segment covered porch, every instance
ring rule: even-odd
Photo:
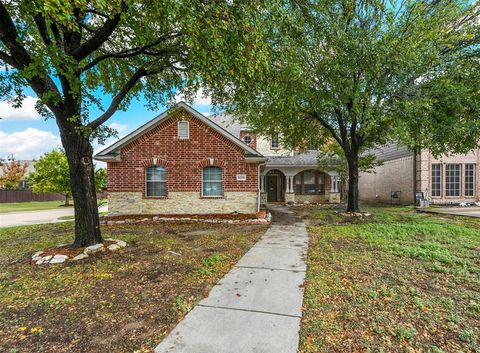
[[[301,203],[305,202],[314,203],[321,202],[336,203],[340,202],[340,179],[337,173],[328,173],[318,170],[315,165],[309,166],[269,166],[267,161],[267,165],[262,168],[260,180],[261,202],[262,206],[272,202],[290,202]]]

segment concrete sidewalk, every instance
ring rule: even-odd
[[[306,266],[304,258],[308,247],[308,234],[302,221],[294,216],[293,212],[284,207],[276,206],[272,210],[274,222],[264,235],[240,260],[237,264],[211,291],[208,297],[199,303],[156,348],[154,352],[197,353],[292,353],[297,352],[303,295],[303,284],[305,277]]]

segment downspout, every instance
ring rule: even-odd
[[[260,167],[265,163],[259,163],[258,166],[258,180],[257,185],[258,183],[257,200],[257,212],[261,211],[260,210],[261,196],[261,176]]]
[[[414,150],[413,159],[413,199],[414,205],[416,202],[416,198],[417,180],[417,152],[418,151]]]

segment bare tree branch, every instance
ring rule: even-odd
[[[99,56],[84,66],[81,70],[83,72],[89,70],[100,62],[112,58],[127,58],[142,54],[146,54],[154,56],[159,56],[165,54],[169,52],[169,50],[148,51],[148,49],[152,48],[159,44],[168,39],[172,39],[180,36],[180,33],[174,33],[168,36],[162,36],[153,42],[142,47],[133,48],[114,53],[107,53]]]
[[[73,58],[79,61],[83,59],[92,53],[100,47],[110,36],[117,27],[120,21],[121,17],[121,13],[127,10],[127,6],[125,1],[122,1],[121,12],[106,20],[102,27],[98,28],[94,33],[93,36],[86,41],[72,52]]]
[[[94,129],[101,125],[105,122],[114,114],[118,107],[130,90],[134,87],[138,80],[147,75],[146,69],[142,67],[135,72],[132,76],[125,84],[118,94],[114,97],[108,109],[101,115],[99,117],[88,124],[88,128]]]
[[[6,53],[2,51],[0,51],[0,60],[4,61],[7,64],[13,67],[15,67],[15,62],[14,60],[11,56]]]

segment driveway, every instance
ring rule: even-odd
[[[58,218],[69,216],[73,217],[74,213],[73,207],[66,208],[62,208],[56,209],[35,211],[17,212],[6,213],[0,214],[0,227],[8,227],[24,225],[28,225],[50,223],[55,223],[60,222],[67,221],[69,220],[61,220]],[[107,210],[106,206],[101,206],[99,211],[103,212]]]
[[[418,209],[418,211],[428,213],[445,214],[457,216],[462,216],[480,218],[480,207],[472,206],[474,207],[450,207],[432,208]]]
[[[273,223],[264,235],[239,261],[234,267],[211,291],[208,297],[200,302],[155,349],[156,353],[281,353],[296,353],[298,348],[303,290],[306,268],[305,257],[308,245],[308,236],[304,223],[285,207],[273,206]]]

